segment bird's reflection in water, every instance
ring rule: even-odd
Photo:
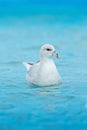
[[[60,85],[48,86],[42,86],[44,87],[33,85],[34,84],[29,84],[28,89],[33,92],[37,92],[39,94],[56,94],[60,93]]]

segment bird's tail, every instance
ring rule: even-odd
[[[30,69],[32,65],[26,62],[23,62],[23,64],[27,70],[28,72],[29,70]]]

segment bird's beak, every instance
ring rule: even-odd
[[[54,52],[54,56],[58,59],[60,59],[61,58],[57,52]]]

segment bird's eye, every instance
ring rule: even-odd
[[[45,49],[48,51],[51,51],[51,49],[49,48]]]

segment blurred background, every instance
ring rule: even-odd
[[[34,0],[0,0],[0,130],[35,130],[42,130],[46,129],[55,130],[71,130],[75,129],[78,130],[87,130],[87,0]],[[62,59],[58,61],[54,59],[56,65],[62,78],[63,82],[60,86],[41,88],[28,86],[25,78],[26,70],[22,64],[23,61],[33,62],[39,60],[39,50],[41,46],[46,43],[49,43],[55,46],[58,52]]]
[[[42,44],[46,43],[50,43],[60,48],[60,51],[64,47],[68,47],[67,45],[69,42],[69,47],[73,41],[73,45],[78,44],[78,42],[80,42],[79,44],[84,44],[84,41],[86,37],[87,21],[87,1],[85,0],[75,0],[71,1],[67,0],[52,0],[48,1],[44,0],[45,1],[35,0],[30,0],[32,1],[24,0],[0,0],[0,45],[1,59],[6,61],[7,60],[12,57],[13,58],[18,58],[19,60],[23,60],[28,57],[31,61],[31,55],[29,58],[29,51],[28,52],[26,51],[23,55],[23,51],[20,51],[24,48],[26,49],[34,47],[32,48],[37,48],[39,49]],[[8,53],[6,56],[6,52]]]

